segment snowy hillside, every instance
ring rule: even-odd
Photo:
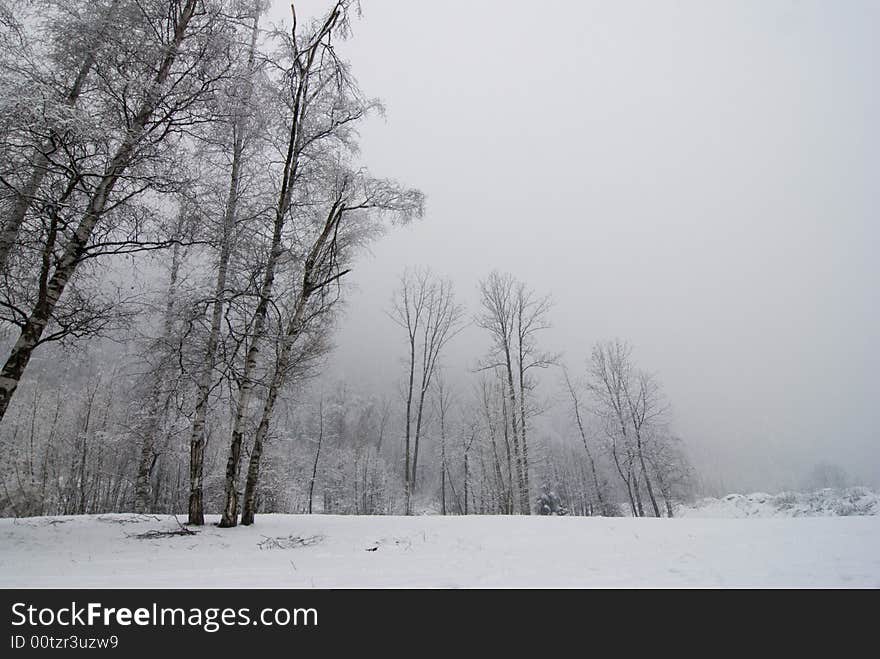
[[[720,499],[706,498],[691,506],[681,506],[676,513],[682,517],[722,518],[769,517],[812,517],[880,515],[880,494],[859,486],[845,489],[833,489],[829,488],[808,493],[794,492],[785,492],[773,495],[764,493],[740,494],[730,494]]]
[[[111,515],[0,520],[0,587],[460,587],[668,587],[819,586],[880,587],[880,516],[753,519],[690,519],[472,516],[468,517],[315,516],[261,515],[254,526],[220,529],[209,524],[194,535],[164,535],[181,529],[172,516]]]

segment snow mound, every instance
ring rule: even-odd
[[[720,499],[712,498],[704,498],[689,506],[681,506],[677,512],[680,517],[715,518],[776,517],[820,517],[880,515],[880,494],[864,487],[852,487],[843,489],[828,488],[808,493],[798,492],[735,494],[730,494]]]

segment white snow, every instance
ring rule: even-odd
[[[720,499],[708,498],[702,499],[692,506],[681,506],[677,511],[677,516],[711,518],[852,516],[867,515],[880,515],[880,495],[864,487],[853,487],[844,489],[825,489],[807,493],[795,492],[784,492],[777,494],[756,493],[746,494],[730,494]]]
[[[195,535],[140,540],[134,535],[154,530],[173,530],[179,527],[172,516],[108,515],[0,520],[0,587],[356,587],[841,587],[880,587],[880,516],[746,519],[684,519],[472,516],[466,517],[402,517],[259,515],[255,526],[221,529],[208,524]]]

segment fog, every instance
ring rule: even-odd
[[[366,0],[352,38],[336,47],[351,63],[364,90],[387,104],[387,118],[373,118],[362,131],[363,160],[377,176],[394,175],[427,193],[427,217],[404,229],[394,229],[357,262],[328,377],[386,392],[402,372],[403,335],[384,313],[400,274],[407,265],[424,265],[454,281],[459,299],[477,312],[477,282],[494,268],[509,272],[556,301],[543,345],[563,353],[568,368],[580,371],[594,341],[615,336],[632,342],[638,364],[657,374],[673,406],[675,423],[705,479],[728,491],[794,487],[819,459],[839,463],[857,482],[880,484],[878,388],[880,319],[877,302],[878,186],[880,179],[880,91],[876,82],[880,6],[871,2],[406,2]],[[443,364],[462,380],[487,345],[482,332],[472,326],[452,342]],[[545,372],[541,394],[556,396],[559,372]],[[327,2],[298,2],[300,14],[317,14]],[[275,2],[270,17],[289,21],[287,3]]]

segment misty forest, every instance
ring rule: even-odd
[[[222,512],[221,526],[253,523],[256,511],[382,514],[434,511],[444,514],[562,512],[593,514],[673,515],[673,504],[693,491],[694,476],[666,415],[667,406],[658,378],[635,365],[628,344],[618,340],[598,343],[571,374],[541,338],[552,317],[552,298],[510,275],[492,271],[479,283],[480,309],[465,309],[449,280],[422,267],[408,268],[389,297],[387,314],[397,326],[404,364],[388,373],[400,395],[351,390],[344,382],[316,393],[314,380],[321,373],[357,257],[373,240],[424,214],[424,194],[393,180],[376,178],[357,164],[357,123],[382,106],[364,93],[334,45],[348,34],[353,6],[339,1],[324,17],[284,32],[266,26],[262,2],[26,2],[4,13],[4,107],[2,314],[9,348],[0,383],[0,413],[3,417],[3,513],[19,516],[127,511],[172,513],[187,509],[190,524],[203,524],[205,512]],[[484,331],[487,347],[467,382],[448,382],[443,350],[468,323]],[[538,387],[543,372],[563,382],[573,431],[552,441],[532,432],[546,404]]]
[[[674,518],[703,497],[724,497],[737,482],[700,423],[679,423],[701,399],[672,399],[677,391],[708,390],[725,380],[725,360],[707,364],[697,351],[631,324],[635,308],[649,318],[664,314],[663,302],[648,303],[654,270],[637,274],[643,296],[617,296],[614,283],[634,273],[655,235],[621,231],[616,258],[592,244],[591,225],[615,222],[578,209],[593,188],[566,180],[551,194],[535,162],[536,195],[547,194],[547,213],[505,220],[510,206],[483,205],[467,222],[491,222],[478,243],[443,224],[466,209],[431,205],[436,191],[406,162],[367,168],[383,150],[382,132],[413,109],[388,107],[359,83],[359,60],[345,50],[371,20],[370,3],[353,0],[292,5],[257,0],[4,0],[0,6],[0,336],[0,517],[124,514],[177,515],[182,535],[212,524],[222,528],[255,525],[268,513],[407,516],[520,515]],[[869,462],[862,473],[838,451],[812,447],[776,479],[761,479],[771,449],[754,451],[736,465],[748,486],[765,492],[837,490],[852,515],[877,480]],[[602,263],[603,276],[544,277],[566,253],[561,243],[580,245],[577,263]],[[713,426],[741,428],[750,410],[719,405]],[[449,187],[465,175],[462,162],[482,155],[459,152],[442,166]],[[521,234],[534,250],[515,259],[502,256],[511,234]],[[432,230],[421,252],[381,247]],[[437,95],[429,121],[442,123],[458,101]],[[553,214],[578,216],[583,226],[573,233],[553,228]],[[402,22],[389,27],[387,49],[407,32],[431,29]],[[766,340],[748,331],[733,342],[747,354]],[[423,257],[434,250],[460,253],[467,266]],[[590,298],[618,297],[621,321]],[[509,101],[499,97],[492,112],[523,102],[524,90]],[[454,55],[439,75],[453,77],[462,60]],[[485,187],[524,185],[496,178],[486,173]],[[663,381],[671,363],[680,364],[671,389]],[[678,333],[696,321],[677,316]]]

